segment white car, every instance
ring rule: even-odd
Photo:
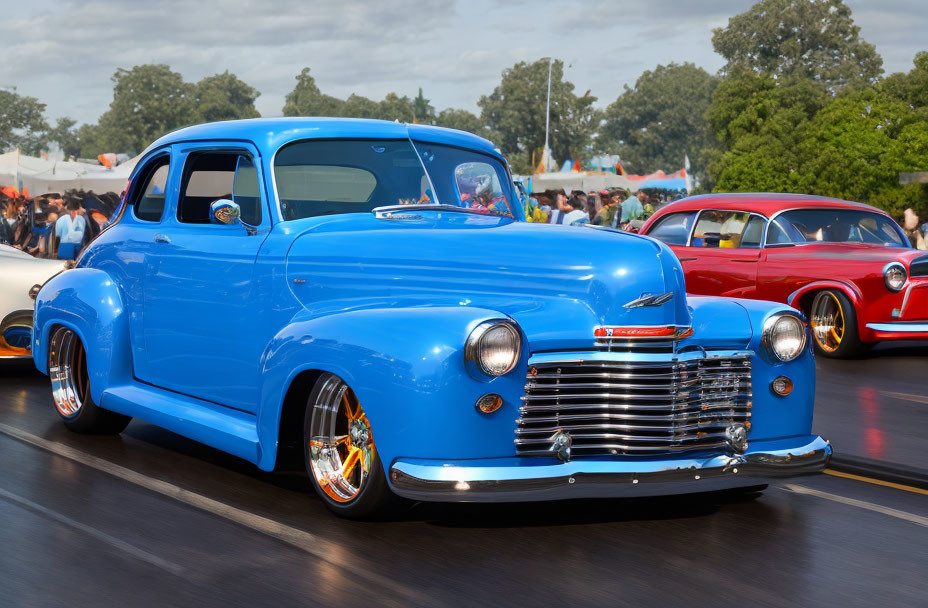
[[[30,293],[33,287],[43,285],[49,278],[66,268],[66,261],[35,258],[17,249],[0,243],[0,359],[26,357],[31,357],[31,338],[34,301]]]

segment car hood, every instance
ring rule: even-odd
[[[437,306],[451,307],[466,306],[488,309],[510,316],[518,322],[536,350],[590,344],[596,326],[691,325],[681,266],[669,249],[654,240],[622,232],[590,228],[531,224],[495,217],[463,213],[418,211],[392,219],[378,219],[366,213],[288,222],[288,229],[296,233],[287,256],[287,279],[297,297],[311,314],[326,314],[362,308]],[[673,297],[661,305],[629,307],[625,305],[644,296],[673,292]]]

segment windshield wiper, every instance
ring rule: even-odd
[[[378,219],[390,219],[395,215],[411,211],[443,211],[473,214],[492,217],[508,217],[503,215],[447,204],[423,203],[415,203],[406,205],[393,205],[374,208],[372,211]]]

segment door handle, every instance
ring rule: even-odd
[[[689,257],[685,258],[679,258],[679,261],[683,262],[690,261],[694,261],[698,258],[692,257]]]
[[[154,242],[167,244],[172,243],[170,239],[166,234],[160,233],[156,233],[153,238]]]

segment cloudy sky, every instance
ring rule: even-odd
[[[148,2],[137,0],[0,0],[5,23],[4,57],[0,64],[0,87],[16,87],[18,92],[45,101],[49,117],[70,116],[81,122],[94,122],[113,98],[110,78],[117,68],[147,63],[167,63],[191,82],[228,69],[262,92],[256,107],[265,116],[279,115],[285,95],[293,88],[295,75],[308,65],[323,92],[343,98],[353,92],[379,100],[389,91],[413,96],[420,86],[436,108],[459,107],[475,111],[478,98],[498,84],[502,70],[518,62],[552,55],[568,63],[567,75],[581,93],[590,88],[604,107],[645,70],[673,61],[691,61],[714,73],[723,63],[711,48],[711,30],[752,5],[752,0],[618,0],[550,2],[542,0],[293,0],[255,1],[167,0]],[[865,39],[877,46],[887,72],[908,70],[916,51],[928,49],[926,0],[847,0]]]

